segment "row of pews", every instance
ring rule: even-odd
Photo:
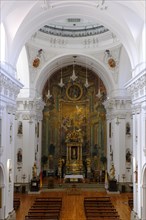
[[[128,204],[130,208],[131,211],[133,208],[133,196],[129,196],[131,197],[128,197]]]
[[[25,220],[43,220],[41,219],[48,220],[59,220],[60,218],[61,211],[62,205],[62,198],[58,197],[37,197],[34,202],[30,209],[29,210],[27,216],[25,216]]]
[[[14,198],[13,203],[14,210],[17,211],[20,206],[21,203],[20,198]]]
[[[112,203],[110,197],[85,197],[84,200],[84,207],[86,218],[88,220],[120,220],[118,213]]]

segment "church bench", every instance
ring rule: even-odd
[[[85,210],[98,210],[107,211],[110,210],[108,211],[113,210],[117,210],[113,207],[96,207],[88,206],[90,207],[85,207]]]
[[[51,203],[41,202],[35,202],[34,201],[33,206],[43,206],[54,207],[52,206],[58,207],[62,207],[62,203],[53,203],[49,202]]]
[[[90,220],[120,220],[120,217],[88,217],[85,219]]]
[[[33,212],[37,213],[35,212],[44,213],[53,213],[51,212],[55,213],[53,212],[59,213],[60,211],[61,210],[57,208],[55,209],[56,208],[50,209],[40,209],[36,208],[38,209],[31,208],[30,210],[29,208],[29,212]]]
[[[116,218],[114,217],[118,218],[117,217],[119,218],[119,215],[116,213],[86,213],[86,217],[88,220],[89,217],[93,217],[92,218],[94,217],[97,218],[95,217],[106,218],[104,217],[109,218]]]
[[[62,202],[62,198],[58,197],[38,197],[34,200],[37,201],[51,201],[58,202]]]
[[[20,198],[14,198],[13,202],[14,210],[17,210],[20,206]]]
[[[36,203],[43,203],[50,204],[48,203],[55,204],[62,204],[62,201],[58,201],[50,200],[37,200],[33,202]]]
[[[30,207],[32,208],[30,209],[41,209],[39,210],[44,209],[50,209],[48,210],[53,209],[51,210],[57,209],[61,210],[61,206],[54,206],[56,205],[52,206],[42,206],[44,205],[40,206],[34,205]]]
[[[41,205],[40,206],[44,204],[46,206],[52,205],[53,206],[57,205],[58,206],[62,206],[62,202],[44,202],[36,201],[32,204],[35,205],[39,205],[37,206]]]
[[[131,197],[128,197],[128,204],[131,210],[133,209],[133,196],[129,196]]]
[[[60,213],[56,212],[52,213],[44,212],[28,212],[28,215],[26,216],[40,217],[56,217],[57,218],[58,217],[59,219]]]
[[[25,220],[43,220],[41,219],[50,220],[59,220],[59,217],[57,216],[41,216],[43,217],[39,216],[27,216],[29,215],[25,216]]]
[[[47,204],[62,204],[62,202],[60,201],[56,202],[58,201],[34,201],[35,204],[44,204],[42,203]]]
[[[84,204],[84,207],[90,206],[91,207],[114,207],[112,203],[107,204],[103,203],[98,204],[94,203],[87,203],[89,204]]]
[[[113,214],[117,214],[117,211],[115,210],[109,210],[111,211],[107,210],[109,211],[103,210],[87,210],[85,211],[86,215],[87,215],[91,213],[98,214],[103,214],[103,216],[107,214],[107,212],[110,216],[113,212]]]
[[[88,201],[92,200],[93,201],[97,200],[104,201],[110,201],[110,197],[108,196],[104,197],[106,196],[102,197],[84,197],[84,201]]]
[[[86,208],[85,213],[108,213],[106,212],[111,213],[117,213],[116,209],[104,209],[100,210],[92,209],[87,209]]]

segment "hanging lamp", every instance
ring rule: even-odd
[[[74,60],[73,61],[73,72],[70,78],[73,82],[74,81],[78,78],[78,75],[77,77],[75,73],[75,69],[74,65],[76,56],[73,56]]]

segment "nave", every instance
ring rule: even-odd
[[[52,189],[47,192],[42,192],[39,194],[29,194],[15,193],[14,196],[16,198],[20,198],[20,206],[16,212],[16,220],[24,220],[30,208],[33,204],[37,196],[38,197],[61,197],[62,199],[62,208],[60,218],[60,220],[86,220],[84,209],[84,198],[87,197],[110,196],[111,201],[114,206],[120,217],[120,220],[129,220],[130,218],[130,208],[128,204],[128,198],[132,196],[132,193],[126,193],[107,195],[107,193],[105,192],[98,192],[98,190],[91,191],[90,188],[88,191],[84,190],[83,190],[78,194],[70,194],[65,190],[56,190]]]

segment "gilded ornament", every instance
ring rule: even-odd
[[[108,63],[111,68],[115,68],[116,66],[116,62],[113,58],[109,58],[108,61]]]

